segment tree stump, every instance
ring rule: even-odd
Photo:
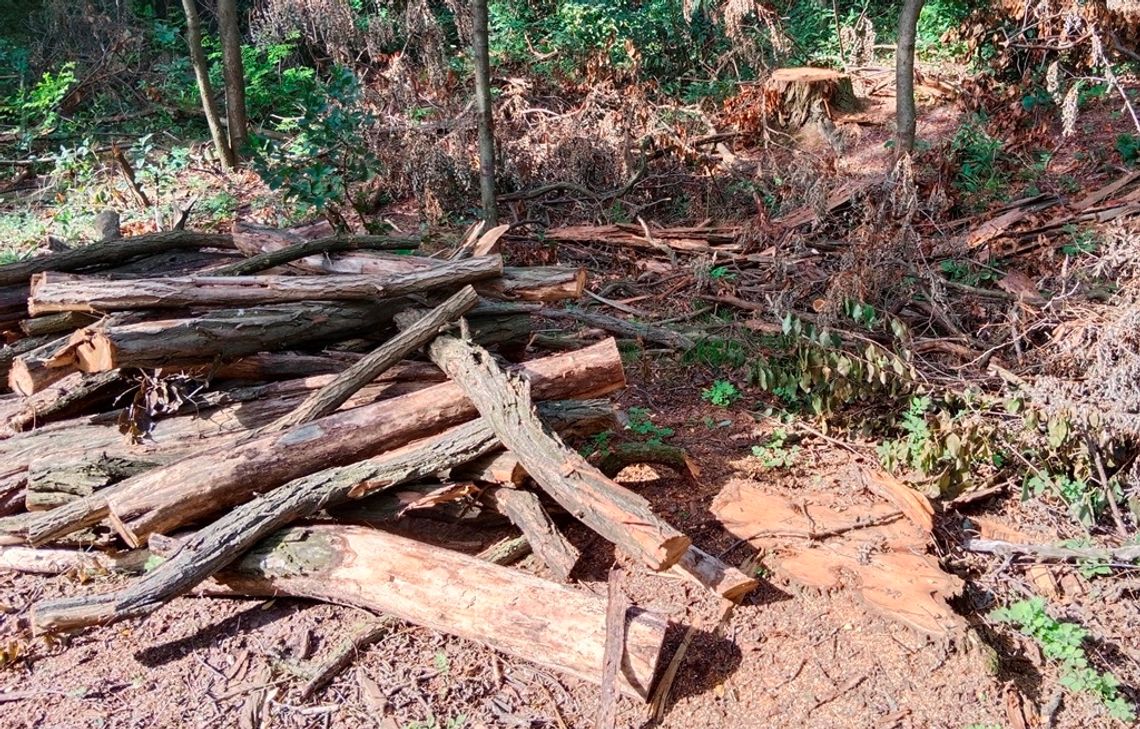
[[[857,101],[850,76],[830,69],[803,67],[776,69],[764,84],[764,99],[766,115],[779,126],[787,130],[798,129],[822,113],[830,118],[835,111],[853,111],[857,109]]]

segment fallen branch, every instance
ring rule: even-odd
[[[968,539],[963,542],[963,549],[973,552],[986,553],[1009,557],[1023,555],[1031,556],[1049,561],[1092,560],[1114,562],[1129,562],[1140,559],[1140,545],[1101,549],[1093,548],[1074,548],[1035,544],[1022,544],[998,540],[980,539]]]

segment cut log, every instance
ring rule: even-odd
[[[231,235],[180,231],[168,231],[89,245],[60,253],[54,253],[0,266],[0,286],[23,284],[34,274],[46,271],[68,272],[109,267],[122,265],[132,259],[174,250],[201,248],[231,248],[235,245]]]
[[[151,532],[166,532],[246,500],[253,495],[323,467],[343,464],[400,446],[475,417],[477,411],[463,395],[463,390],[449,382],[376,404],[336,414],[275,434],[266,435],[221,448],[217,448],[126,482],[109,499],[113,525],[130,545],[139,545]],[[573,353],[561,354],[524,363],[520,373],[532,383],[536,396],[545,399],[585,398],[606,394],[624,386],[624,375],[616,345],[611,340]]]
[[[493,508],[503,514],[523,533],[535,554],[547,567],[558,581],[567,582],[580,556],[579,551],[558,530],[542,506],[537,496],[530,492],[507,488],[487,488],[483,496]]]
[[[799,129],[820,112],[830,118],[834,111],[857,111],[857,102],[850,77],[845,74],[829,69],[804,67],[776,69],[764,83],[765,112],[775,123],[786,130]]]
[[[241,504],[190,537],[170,559],[121,592],[102,596],[102,603],[113,604],[114,610],[94,609],[84,615],[77,605],[90,605],[90,601],[52,601],[53,606],[67,606],[71,626],[118,620],[149,613],[170,599],[185,592],[236,559],[258,541],[293,521],[314,515],[320,509],[424,477],[436,471],[473,458],[496,447],[497,441],[489,426],[479,419],[449,429],[441,434],[351,465],[323,470],[287,483],[257,499]],[[545,403],[541,406],[554,427],[596,407],[596,403]]]
[[[59,342],[66,342],[66,337],[62,340],[56,336],[48,335],[33,337],[28,337],[0,347],[0,372],[3,376],[5,383],[11,385],[11,372],[18,358],[26,356],[40,348]]]
[[[558,309],[523,303],[481,302],[472,312],[472,317],[526,313],[552,320],[574,321],[602,329],[617,335],[643,340],[682,350],[691,349],[695,344],[689,337],[659,326],[631,322],[608,315],[574,309]]]
[[[333,412],[363,385],[373,380],[404,357],[428,342],[438,334],[441,328],[451,323],[474,305],[478,299],[474,289],[468,285],[418,321],[354,364],[333,382],[312,395],[299,407],[289,415],[270,426],[270,430],[278,430],[312,421]]]
[[[88,326],[96,322],[99,317],[88,313],[73,311],[21,320],[20,324],[21,330],[28,336],[39,336],[51,334],[69,333],[77,329]],[[26,311],[27,300],[25,296],[22,309]]]
[[[600,226],[568,226],[548,229],[546,236],[548,241],[579,243],[599,243],[659,251],[664,247],[673,251],[696,254],[706,254],[712,252],[731,255],[743,251],[743,246],[736,241],[740,230],[735,227],[698,227],[654,228],[650,230],[651,239],[646,237],[645,230],[640,225],[621,224]]]
[[[672,568],[674,572],[685,575],[721,597],[734,602],[739,602],[759,586],[758,580],[747,575],[740,570],[725,563],[718,558],[692,545],[685,553],[680,562]]]
[[[319,354],[303,354],[295,352],[270,352],[253,354],[230,362],[190,368],[159,368],[155,375],[160,377],[181,373],[197,378],[212,380],[237,380],[258,381],[289,379],[340,373],[360,358],[360,354],[338,351],[326,351]],[[438,373],[438,369],[431,365],[423,366],[417,363],[404,363],[418,367],[425,377],[433,370]]]
[[[78,331],[70,337],[67,346],[56,352],[46,364],[64,370],[69,364],[83,372],[99,372],[124,367],[150,368],[204,364],[218,358],[237,357],[268,349],[277,349],[312,340],[326,340],[374,327],[390,319],[391,305],[356,303],[304,303],[212,312],[194,318],[151,321],[119,326],[97,326]],[[25,358],[18,358],[13,367],[13,388],[30,395],[41,382],[26,383],[18,377],[17,367]]]
[[[521,486],[529,476],[517,457],[508,451],[502,451],[497,453],[492,453],[452,470],[451,477],[455,480],[469,480],[515,487]]]
[[[6,374],[8,387],[18,394],[26,397],[42,390],[78,371],[72,362],[57,363],[54,358],[57,353],[69,343],[70,335],[59,337],[49,335],[45,337],[22,340],[12,347],[13,356],[8,362]],[[15,354],[15,351],[24,342],[36,345]],[[4,365],[5,355],[0,352],[0,366]]]
[[[95,492],[108,486],[156,467],[170,459],[158,458],[151,459],[114,456],[98,453],[93,456],[86,454],[68,460],[52,459],[42,459],[29,465],[28,470],[25,504],[28,511],[44,511],[53,509],[81,498],[90,496]]]
[[[19,432],[73,415],[78,411],[94,404],[105,403],[125,389],[125,381],[121,372],[116,370],[97,374],[73,373],[50,386],[18,402],[11,410],[2,409],[4,426],[9,432]]]
[[[232,229],[235,246],[249,257],[247,260],[230,264],[218,270],[219,275],[248,275],[308,258],[318,261],[333,253],[368,250],[408,250],[418,248],[418,239],[395,238],[387,236],[337,236],[327,235],[309,241],[295,231],[261,228],[235,222]]]
[[[33,316],[56,312],[75,311],[95,312],[202,307],[235,307],[315,301],[353,301],[387,299],[439,288],[454,288],[502,273],[501,257],[489,256],[465,261],[448,263],[422,271],[401,274],[370,276],[197,276],[123,280],[109,280],[92,277],[56,276],[51,273],[38,274],[33,278],[28,307]]]
[[[453,337],[440,336],[428,347],[432,360],[458,384],[480,413],[492,426],[504,445],[517,456],[533,479],[564,508],[592,529],[627,553],[655,570],[667,569],[679,560],[690,545],[688,538],[653,514],[647,501],[606,477],[555,436],[548,434],[534,413],[530,389],[525,382],[511,377],[498,366],[487,351]]]
[[[495,649],[595,683],[600,680],[605,629],[605,601],[593,595],[464,555],[370,529],[327,525],[286,530],[274,536],[216,580],[229,594],[279,597],[285,595],[354,606],[401,618],[425,627],[483,643]],[[618,685],[627,696],[647,698],[667,629],[667,620],[652,613],[630,609],[626,614],[625,645]],[[32,615],[37,630],[62,630],[71,624],[67,608],[38,605]]]

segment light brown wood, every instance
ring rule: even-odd
[[[858,107],[850,76],[831,69],[800,67],[776,69],[764,83],[765,99],[765,111],[771,120],[785,129],[798,129],[818,115],[831,118],[833,111],[854,111]]]
[[[561,534],[542,506],[540,500],[534,493],[508,488],[493,487],[486,490],[482,496],[493,508],[506,516],[523,533],[535,554],[547,567],[558,581],[567,582],[580,556],[579,550]]]
[[[670,571],[685,575],[721,597],[734,602],[739,602],[759,586],[758,580],[745,574],[740,570],[725,563],[718,558],[694,546],[690,546],[680,561]]]
[[[206,588],[213,594],[301,597],[357,607],[397,617],[425,627],[483,643],[495,649],[596,684],[600,680],[605,630],[605,599],[471,557],[367,528],[327,525],[285,530],[270,538]],[[642,699],[647,698],[664,640],[667,621],[653,612],[627,611],[624,652],[617,684],[624,694]],[[32,613],[36,630],[66,630],[70,623],[67,609],[47,609],[41,604]]]
[[[432,360],[456,382],[482,415],[492,426],[502,442],[520,461],[534,480],[564,508],[592,529],[633,557],[655,570],[667,569],[679,560],[691,543],[687,537],[655,515],[645,499],[609,479],[558,438],[548,433],[535,415],[530,390],[526,383],[511,377],[498,366],[486,350],[450,336],[440,336],[428,347]]]
[[[456,384],[449,382],[376,404],[342,412],[275,434],[266,435],[214,449],[127,481],[108,498],[113,524],[129,545],[139,545],[152,532],[166,532],[241,502],[262,491],[321,468],[352,462],[433,434],[474,417],[478,413]],[[610,340],[579,351],[526,362],[518,372],[531,383],[536,396],[543,399],[585,398],[606,394],[624,386],[624,375],[615,342]]]
[[[489,256],[458,262],[448,262],[425,270],[395,274],[323,276],[186,276],[122,280],[93,277],[59,276],[46,271],[33,277],[28,309],[33,316],[68,311],[94,312],[201,307],[236,307],[316,301],[355,301],[387,299],[440,288],[454,287],[497,276],[502,272],[502,262],[499,256]]]

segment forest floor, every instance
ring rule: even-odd
[[[623,588],[633,602],[696,629],[660,722],[650,719],[643,704],[621,699],[619,726],[688,729],[771,726],[914,728],[1022,727],[1116,727],[1093,696],[1061,690],[1057,668],[1031,641],[994,627],[987,615],[999,602],[1033,593],[1021,565],[957,551],[943,533],[960,535],[969,516],[982,514],[1051,542],[1073,531],[1012,491],[938,513],[936,552],[946,569],[967,581],[953,606],[971,628],[960,640],[934,641],[872,611],[850,591],[799,588],[776,570],[761,569],[762,585],[723,621],[723,604],[687,582],[649,574],[628,563]],[[483,646],[406,624],[366,650],[316,698],[304,704],[295,700],[299,680],[289,667],[318,657],[373,617],[357,610],[288,599],[249,601],[186,597],[177,599],[144,621],[130,621],[59,639],[0,671],[3,725],[14,727],[382,727],[386,729],[459,729],[463,727],[592,727],[600,696],[597,687],[512,659]],[[657,428],[673,430],[668,443],[685,448],[700,471],[697,478],[647,466],[628,468],[618,479],[650,500],[655,512],[693,538],[694,544],[739,566],[754,558],[756,549],[725,530],[712,511],[713,501],[726,487],[744,485],[802,502],[861,493],[866,475],[880,468],[874,442],[854,436],[802,433],[794,463],[782,468],[763,467],[751,450],[791,423],[763,409],[772,397],[749,383],[740,368],[645,352],[630,357],[620,406],[645,408]],[[1071,567],[1050,567],[1065,613],[1095,631],[1097,664],[1116,673],[1135,698],[1140,675],[1140,616],[1135,606],[1136,569],[1093,580]],[[887,102],[880,100],[855,121],[840,125],[849,141],[835,163],[836,182],[880,179],[891,172]],[[0,605],[7,628],[37,599],[111,588],[115,576],[52,577],[0,574]],[[682,261],[679,286],[650,283],[634,305],[663,318],[696,310],[701,295],[723,293],[714,280]],[[568,245],[554,254],[562,262],[593,266],[591,289],[640,273],[636,252]],[[1081,144],[1055,154],[1049,174],[1016,182],[1045,188],[1063,177],[1080,193],[1102,186],[1112,175],[1081,156]],[[581,527],[565,531],[584,553],[574,577],[580,588],[604,595],[614,549]],[[413,522],[402,527],[449,545],[468,544],[473,552],[502,535],[433,522]],[[934,145],[945,144],[961,123],[962,111],[951,103],[924,108],[918,136]],[[809,260],[785,275],[812,282],[809,290],[821,293],[845,268]],[[550,255],[547,245],[517,239],[506,246],[507,258],[525,263]],[[724,408],[707,402],[701,393],[725,378],[744,396]],[[1109,144],[1107,117],[1089,116],[1087,144]],[[795,142],[800,152],[825,154],[827,141],[809,131]],[[249,202],[251,182],[241,178],[224,193]],[[693,326],[735,327],[740,317],[698,319]],[[543,566],[530,557],[519,567],[542,574]]]

